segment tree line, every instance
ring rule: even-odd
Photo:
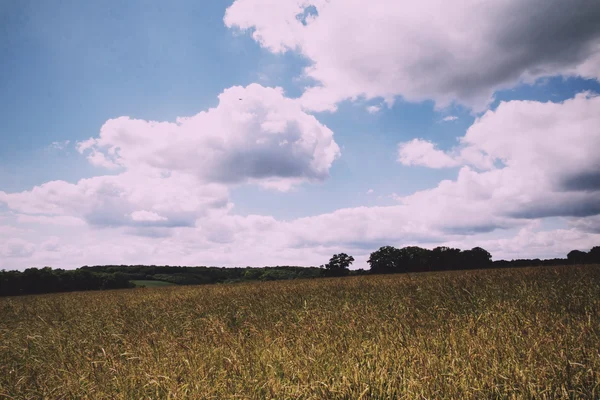
[[[463,250],[447,247],[437,247],[431,250],[415,246],[410,246],[398,249],[392,246],[384,246],[371,254],[367,262],[370,266],[369,273],[379,274],[384,273],[400,273],[471,269],[481,269],[488,268],[493,265],[491,253],[482,248],[476,247],[470,250]],[[333,255],[328,264],[323,266],[327,272],[326,275],[335,276],[344,276],[350,273],[349,268],[355,258],[344,253]]]
[[[296,279],[370,274],[418,272],[452,270],[579,264],[600,264],[600,245],[587,252],[576,250],[569,252],[566,258],[505,260],[493,261],[490,253],[481,247],[464,250],[441,246],[431,250],[415,246],[396,248],[392,246],[384,246],[370,254],[368,261],[369,270],[349,270],[355,258],[345,253],[334,254],[328,263],[317,267],[282,266],[255,268],[249,267],[228,268],[224,267],[200,267],[127,265],[84,266],[75,270],[53,269],[49,267],[41,268],[30,268],[23,271],[0,271],[0,296],[35,294],[59,292],[129,288],[136,286],[136,281],[150,280],[167,282],[180,285],[189,285]]]
[[[99,290],[127,288],[136,287],[128,278],[124,273],[98,273],[82,269],[71,270],[55,269],[49,267],[39,268],[30,268],[23,271],[0,271],[0,296],[4,296],[76,291]]]

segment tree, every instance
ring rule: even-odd
[[[431,258],[432,266],[434,270],[452,270],[460,268],[461,260],[461,250],[456,248],[452,248],[444,246],[440,246],[433,249],[431,253]]]
[[[399,260],[398,261],[397,272],[421,272],[430,270],[430,250],[415,246],[409,246],[403,248],[398,251]]]
[[[466,269],[475,269],[484,268],[490,265],[492,256],[489,252],[484,249],[480,247],[476,247],[469,250],[463,251],[461,255],[462,261],[462,265],[459,267]]]
[[[354,257],[350,256],[345,253],[341,253],[333,255],[333,256],[325,266],[328,275],[333,276],[343,276],[348,274],[349,270],[349,266],[354,262]]]
[[[588,255],[587,253],[579,250],[572,250],[572,251],[568,253],[567,258],[570,264],[582,264],[586,263]]]
[[[371,254],[369,259],[367,262],[370,266],[370,271],[374,273],[380,273],[399,272],[401,263],[402,255],[400,250],[392,246],[384,246]]]
[[[595,246],[589,251],[587,255],[587,259],[588,263],[592,263],[595,264],[600,263],[600,246]]]

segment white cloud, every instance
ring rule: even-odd
[[[417,140],[406,145],[404,156],[407,163],[432,166],[449,164],[461,166],[456,179],[442,181],[434,188],[395,198],[398,203],[388,207],[359,207],[338,210],[330,213],[284,221],[268,216],[235,216],[225,184],[204,182],[195,174],[133,165],[122,174],[85,179],[73,184],[56,180],[20,193],[0,193],[0,201],[18,215],[7,216],[3,225],[16,224],[10,247],[3,243],[0,263],[11,268],[48,265],[73,267],[86,264],[131,263],[198,265],[320,265],[334,252],[345,251],[355,256],[360,267],[370,252],[385,244],[400,246],[414,244],[430,247],[447,244],[463,248],[479,245],[491,251],[496,258],[565,256],[571,248],[585,248],[600,243],[597,220],[600,210],[600,165],[595,153],[600,146],[600,97],[582,94],[561,103],[522,101],[505,102],[476,120],[461,139],[457,148],[445,154],[431,143]],[[553,216],[566,217],[570,225],[556,229],[542,229],[538,222]],[[59,230],[50,225],[62,221],[85,221],[85,225],[74,223]],[[23,223],[36,224],[36,229],[17,230]],[[132,159],[123,157],[125,167]]]
[[[549,188],[566,191],[600,191],[600,162],[595,150],[600,147],[600,96],[585,91],[562,103],[526,101],[501,102],[497,109],[488,111],[477,120],[460,140],[460,145],[447,152],[437,149],[434,144],[428,141],[417,139],[399,144],[399,156],[398,161],[405,165],[419,165],[434,168],[442,168],[466,165],[485,170],[497,170],[496,166],[499,162],[506,166],[505,172],[530,177],[539,176],[544,179],[535,186],[542,184]]]
[[[575,229],[579,231],[588,232],[598,234],[600,234],[600,214],[592,217],[578,218],[574,218],[569,221],[569,225]],[[600,246],[600,243],[596,244]]]
[[[40,249],[44,251],[52,252],[56,252],[60,250],[60,240],[58,237],[54,236],[45,241],[40,245]]]
[[[447,116],[442,119],[442,121],[446,122],[450,122],[453,121],[458,120],[458,117],[457,116],[449,115],[451,116]]]
[[[27,232],[27,230],[20,227],[13,226],[9,224],[9,219],[4,217],[0,214],[0,238],[4,239],[8,239],[9,237],[13,237],[17,236],[22,233]]]
[[[596,79],[600,77],[600,2],[585,0],[549,0],[482,2],[478,0],[463,0],[458,3],[439,0],[426,0],[418,2],[373,0],[367,9],[360,0],[237,0],[227,9],[224,19],[226,26],[251,31],[254,39],[272,52],[298,51],[313,63],[305,71],[305,76],[319,83],[306,90],[301,100],[305,108],[318,111],[335,110],[337,102],[362,96],[368,99],[380,97],[391,103],[396,95],[410,101],[435,100],[438,107],[445,107],[455,101],[479,111],[484,111],[496,90],[513,87],[520,82],[533,82],[538,77],[558,75],[578,75]],[[299,17],[310,5],[318,11],[303,22]]]
[[[115,235],[138,236],[150,240],[184,235],[180,230],[188,230],[204,236],[207,244],[224,239],[227,235],[218,233],[228,212],[233,206],[229,199],[229,188],[235,184],[248,183],[285,191],[305,182],[320,181],[328,177],[330,165],[340,153],[331,130],[317,121],[315,117],[304,112],[296,102],[285,97],[281,88],[266,88],[253,83],[247,87],[235,87],[225,90],[219,97],[218,106],[188,118],[178,118],[175,123],[138,120],[123,117],[107,121],[101,128],[99,136],[77,143],[76,147],[92,164],[111,169],[120,169],[119,174],[90,177],[74,183],[59,180],[47,182],[22,192],[8,193],[0,190],[0,204],[8,206],[15,226],[35,226],[40,238],[51,229],[46,226],[61,225],[61,233],[78,232],[83,235],[91,234],[90,229],[100,228],[118,231]],[[80,251],[67,246],[60,246],[72,255]],[[41,254],[48,245],[37,241]],[[208,225],[216,227],[209,233],[205,230]]]
[[[366,193],[369,194],[373,194],[374,192],[374,190],[372,189],[368,189]]]
[[[489,111],[472,125],[461,140],[461,146],[449,155],[437,149],[429,142],[416,140],[400,146],[400,159],[406,163],[435,167],[473,164],[477,169],[467,166],[461,168],[456,180],[444,180],[435,188],[417,192],[409,196],[398,197],[399,206],[346,209],[324,215],[293,221],[300,242],[319,243],[394,243],[463,240],[465,236],[480,235],[500,230],[521,228],[547,217],[587,217],[600,214],[600,160],[595,153],[600,147],[600,98],[584,93],[562,103],[543,103],[528,101],[514,101],[502,103],[495,111]],[[560,231],[560,235],[570,235],[569,246],[584,236],[589,244],[598,238],[593,224],[580,223],[573,229]]]
[[[600,243],[600,234],[590,234],[574,229],[566,229],[562,228],[547,230],[542,229],[537,223],[531,223],[521,228],[514,235],[506,235],[500,238],[482,238],[478,236],[473,236],[454,241],[449,241],[444,244],[451,247],[470,248],[477,246],[482,247],[491,252],[495,259],[501,259],[538,258],[542,259],[553,258],[565,258],[570,250],[577,249],[587,251]]]
[[[374,114],[380,111],[382,107],[373,105],[367,107],[367,111],[371,114]]]
[[[64,149],[69,145],[70,141],[71,140],[67,140],[63,141],[55,141],[51,143],[50,148],[57,150],[62,150]]]
[[[501,162],[512,170],[530,177],[537,175],[543,176],[545,184],[557,190],[589,193],[600,190],[600,160],[597,156],[595,149],[600,148],[600,97],[587,93],[583,93],[561,103],[524,101],[514,101],[501,103],[495,111],[489,111],[474,123],[461,141],[463,148],[460,156],[465,162],[481,167],[491,168],[492,163]]]
[[[139,210],[132,213],[131,214],[131,218],[133,221],[142,222],[150,222],[165,221],[168,219],[167,218],[160,215],[155,212],[143,210]]]
[[[460,165],[460,162],[453,157],[436,148],[434,144],[428,141],[420,139],[414,139],[408,142],[400,143],[398,146],[398,162],[408,166],[424,166],[432,168],[442,168],[455,167]]]
[[[94,149],[87,155],[87,160],[93,165],[111,170],[119,169],[117,168],[121,167],[115,162],[108,159],[105,154]]]
[[[448,157],[457,163],[470,164],[484,171],[476,172],[469,167],[462,167],[456,182],[442,182],[434,192],[438,196],[443,189],[446,196],[451,196],[474,207],[480,199],[496,214],[521,218],[540,218],[554,216],[567,216],[580,217],[600,214],[600,161],[595,151],[600,147],[600,97],[583,93],[562,103],[520,101],[502,102],[495,111],[489,111],[475,122],[461,140],[461,148],[453,150]],[[413,156],[422,165],[440,167],[434,156],[443,159],[438,150],[424,147],[430,151],[431,158]],[[425,191],[409,197],[422,204]]]
[[[17,222],[24,224],[43,224],[65,226],[80,226],[85,225],[85,221],[83,219],[71,216],[56,216],[34,215],[21,214],[17,216]]]
[[[393,200],[398,202],[402,200],[402,196],[401,196],[394,192],[390,196]]]
[[[333,138],[333,132],[317,121],[315,117],[304,112],[296,101],[286,98],[281,88],[266,88],[255,83],[245,87],[231,87],[220,94],[218,106],[191,117],[180,117],[174,123],[139,120],[123,117],[107,121],[101,129],[99,137],[77,144],[80,152],[91,152],[88,158],[93,164],[111,168],[121,166],[130,171],[145,168],[180,172],[193,175],[203,182],[217,182],[227,184],[252,182],[279,189],[287,189],[296,184],[307,181],[321,181],[328,177],[330,167],[340,152]]]
[[[77,142],[76,147],[77,150],[81,153],[82,153],[87,150],[93,148],[96,142],[97,141],[93,138],[89,138],[89,139],[83,141]]]
[[[35,252],[35,247],[33,244],[21,239],[15,238],[7,240],[4,244],[0,245],[0,254],[2,257],[13,258],[25,258],[30,256]]]
[[[93,226],[135,226],[141,224],[145,226],[193,226],[195,220],[211,209],[227,207],[229,201],[227,188],[219,184],[202,184],[192,176],[174,172],[167,174],[151,170],[126,171],[118,175],[92,177],[73,184],[63,181],[52,181],[36,187],[29,191],[14,193],[0,192],[0,202],[6,203],[9,208],[22,214],[19,218],[22,222],[57,223],[77,225],[77,221],[82,220]],[[128,217],[140,209],[159,214],[162,218],[158,220],[138,220]]]

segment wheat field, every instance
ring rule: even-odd
[[[222,285],[182,286],[0,298],[0,398],[15,399],[449,399],[559,399],[600,397],[600,267],[594,266],[556,267],[371,276]]]

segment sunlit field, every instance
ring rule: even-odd
[[[513,399],[598,398],[600,394],[600,266],[571,266],[497,270],[368,276],[223,285],[177,286],[0,298],[0,398],[97,399],[186,398],[213,399],[437,399],[494,398]]]

